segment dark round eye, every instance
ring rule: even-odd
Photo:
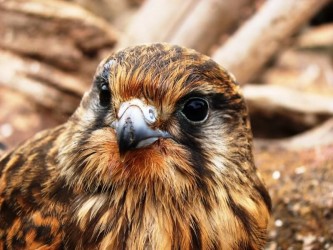
[[[207,118],[208,114],[208,105],[207,101],[201,98],[199,98],[195,97],[197,98],[192,98],[187,101],[184,106],[181,112],[183,113],[183,114],[189,121],[194,122],[201,122],[205,120]]]
[[[103,84],[100,89],[99,97],[100,101],[100,105],[104,107],[107,107],[110,103],[111,98],[111,94],[109,88],[107,84]]]

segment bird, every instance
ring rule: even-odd
[[[239,85],[233,75],[209,57],[191,49],[167,43],[155,43],[132,46],[114,52],[100,63],[93,78],[91,87],[83,96],[78,108],[64,124],[38,133],[2,157],[0,164],[0,249],[262,249],[265,245],[271,210],[271,199],[254,161],[252,135],[247,107]]]

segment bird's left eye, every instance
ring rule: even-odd
[[[196,97],[188,100],[183,107],[182,112],[181,110],[182,113],[189,121],[194,122],[201,122],[205,121],[208,115],[208,102],[204,99]]]
[[[111,94],[109,88],[107,84],[103,84],[100,89],[99,97],[100,101],[100,105],[104,107],[107,107],[110,103],[111,98]]]

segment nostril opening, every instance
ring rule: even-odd
[[[151,119],[155,118],[154,117],[154,114],[152,109],[149,109],[149,114]]]
[[[155,120],[155,116],[154,111],[151,107],[149,110],[149,117],[152,121]]]

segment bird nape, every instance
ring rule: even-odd
[[[101,63],[96,72],[91,89],[84,96],[78,108],[68,122],[53,129],[39,133],[3,157],[0,163],[0,249],[259,249],[264,246],[271,205],[270,198],[255,167],[252,152],[252,136],[246,107],[238,85],[228,72],[208,57],[186,48],[165,44],[153,44],[127,48],[112,55]]]

